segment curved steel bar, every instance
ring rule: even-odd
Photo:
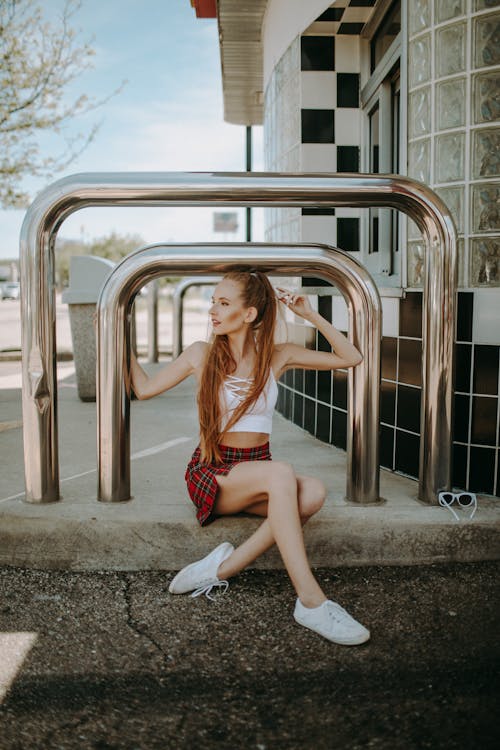
[[[98,424],[98,499],[105,501],[122,501],[130,498],[130,448],[129,419],[130,385],[127,317],[133,297],[145,283],[162,275],[172,275],[187,272],[200,275],[224,272],[231,264],[244,263],[273,275],[292,276],[301,275],[307,271],[334,284],[344,295],[348,306],[350,334],[353,341],[364,354],[363,362],[351,372],[347,456],[347,500],[363,503],[376,502],[379,497],[379,460],[378,443],[381,317],[381,304],[376,285],[363,267],[346,253],[326,245],[274,245],[245,243],[224,245],[152,245],[134,252],[117,265],[103,287],[98,303],[97,382]]]
[[[221,277],[195,278],[188,278],[184,279],[178,283],[175,289],[173,297],[173,357],[176,358],[183,350],[183,299],[188,289],[194,286],[210,286],[218,283]]]
[[[55,300],[53,278],[53,251],[56,232],[65,218],[78,209],[90,206],[216,206],[313,206],[392,207],[409,215],[421,229],[426,246],[423,337],[423,373],[419,497],[427,503],[437,503],[437,491],[451,487],[451,441],[453,350],[456,286],[456,233],[450,213],[438,196],[422,183],[397,175],[337,174],[221,173],[90,173],[67,177],[52,184],[39,195],[28,210],[22,227],[20,247],[22,294],[23,382],[23,415],[26,497],[29,502],[47,502],[59,498],[57,435],[57,405],[55,343]]]
[[[158,362],[159,353],[158,338],[158,285],[156,281],[154,284],[150,284],[147,293],[147,342],[148,362],[153,363]]]

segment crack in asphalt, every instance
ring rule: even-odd
[[[126,572],[120,575],[123,585],[123,593],[126,606],[126,610],[127,626],[140,637],[144,637],[161,655],[166,666],[170,663],[170,657],[168,653],[166,653],[162,646],[148,631],[148,625],[137,622],[132,613],[132,606],[131,587],[132,583],[130,577]]]

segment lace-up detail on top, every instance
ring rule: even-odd
[[[230,428],[229,432],[254,432],[272,434],[272,417],[278,394],[278,387],[271,369],[263,391],[257,400],[241,418]],[[221,405],[222,409],[221,432],[223,432],[232,414],[248,394],[253,382],[253,378],[242,378],[232,375],[227,375],[221,390]]]
[[[253,378],[242,378],[232,375],[227,375],[224,385],[227,390],[241,401],[247,396],[253,382]]]

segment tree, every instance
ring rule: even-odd
[[[117,262],[133,251],[144,245],[145,241],[138,235],[120,235],[113,231],[109,235],[86,242],[79,240],[74,240],[58,238],[56,242],[56,250],[55,257],[57,285],[60,289],[68,285],[69,281],[70,258],[74,255],[96,255]]]
[[[79,0],[65,0],[60,19],[53,22],[47,22],[35,0],[0,0],[0,204],[6,207],[22,207],[28,203],[28,195],[18,187],[24,176],[42,176],[47,178],[64,168],[79,155],[95,136],[98,126],[93,124],[89,133],[69,137],[65,131],[68,122],[98,107],[119,91],[121,87],[103,100],[97,101],[83,94],[67,101],[67,88],[82,72],[90,67],[94,52],[89,43],[78,44],[76,31],[71,26],[72,18],[80,6]],[[41,155],[38,140],[43,132],[55,133],[63,139],[62,153],[56,156]]]

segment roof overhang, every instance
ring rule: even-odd
[[[217,11],[216,10],[216,0],[191,0],[191,5],[195,10],[197,18],[216,18]]]
[[[262,24],[268,0],[217,0],[217,10],[224,105],[224,119],[229,123],[245,125],[257,125],[263,123],[263,69]]]

